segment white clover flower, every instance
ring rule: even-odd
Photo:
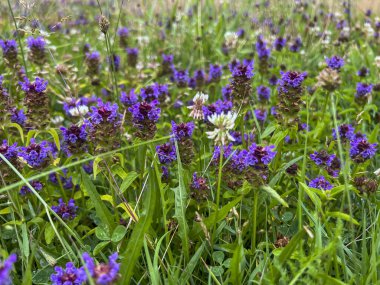
[[[227,32],[224,34],[225,42],[226,46],[229,48],[235,48],[237,44],[238,40],[238,35],[234,32]]]
[[[380,67],[380,56],[376,56],[375,59],[375,64],[379,69]]]
[[[56,116],[52,118],[51,117],[51,122],[56,125],[57,125],[63,122],[64,120],[65,119],[61,116]]]
[[[343,28],[341,34],[341,35],[345,37],[349,37],[350,33],[350,27],[347,26]]]
[[[364,26],[364,32],[367,37],[373,37],[375,32],[370,23],[365,23]]]
[[[230,135],[229,131],[233,129],[235,124],[235,121],[237,117],[237,114],[232,112],[228,112],[227,114],[222,113],[222,114],[214,114],[208,117],[209,122],[211,122],[216,127],[214,131],[206,132],[207,135],[209,139],[214,139],[215,143],[216,144],[218,144],[225,145],[229,139],[231,141],[235,141],[235,139]]]
[[[82,116],[88,113],[89,112],[89,108],[85,105],[79,105],[74,107],[69,110],[70,115],[75,117],[79,116]]]
[[[208,101],[208,95],[201,92],[197,92],[193,99],[193,104],[192,106],[188,106],[188,108],[192,110],[189,116],[197,120],[205,119],[204,118],[203,107],[204,103]]]

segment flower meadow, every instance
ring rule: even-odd
[[[3,0],[0,4],[0,178],[0,285],[17,284],[90,285],[137,284],[378,284],[380,277],[380,252],[379,193],[380,159],[378,142],[380,127],[380,14],[377,3],[371,9],[363,8],[358,1],[187,1],[61,0],[19,1]]]

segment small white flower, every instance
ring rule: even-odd
[[[69,110],[70,115],[75,117],[80,116],[82,116],[88,113],[89,109],[86,105],[79,105],[74,107]]]
[[[193,100],[193,104],[192,106],[188,106],[188,108],[192,110],[189,116],[197,120],[204,119],[203,107],[204,103],[208,101],[208,95],[201,92],[199,92],[194,96]]]
[[[375,64],[379,69],[380,67],[380,56],[376,56],[375,59]]]
[[[222,114],[214,114],[208,117],[209,122],[211,122],[216,127],[214,131],[206,132],[207,135],[209,139],[214,139],[215,143],[216,144],[218,144],[225,145],[229,139],[231,141],[235,141],[235,139],[230,135],[229,131],[233,129],[235,124],[235,121],[237,117],[236,113],[229,112],[226,114],[222,113]]]
[[[364,26],[364,32],[367,37],[373,37],[375,32],[370,23],[365,23]]]
[[[374,170],[374,174],[377,176],[380,176],[380,168],[375,171]]]
[[[56,125],[57,125],[63,122],[64,120],[65,119],[61,116],[56,116],[52,118],[51,117],[51,122]]]
[[[226,32],[224,36],[225,40],[225,43],[228,48],[235,48],[237,44],[238,39],[238,35],[234,32]]]

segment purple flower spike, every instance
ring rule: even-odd
[[[372,90],[373,86],[371,84],[361,83],[357,83],[356,90],[355,98],[361,98],[367,96],[370,92],[371,94]]]
[[[61,197],[58,201],[59,201],[59,204],[57,206],[53,206],[51,207],[53,211],[57,213],[63,220],[71,220],[75,218],[76,217],[76,213],[78,208],[75,204],[75,203],[74,199],[70,199],[68,203],[66,204]]]
[[[24,159],[32,168],[37,168],[37,169],[45,167],[48,165],[51,159],[56,157],[56,150],[53,148],[51,143],[44,141],[37,143],[33,137],[30,142],[29,146],[25,147],[21,147],[18,155]]]
[[[188,70],[178,70],[174,68],[173,69],[173,78],[172,78],[175,83],[176,83],[178,87],[182,88],[187,86],[188,84],[189,79],[189,75]]]
[[[322,190],[330,190],[334,187],[333,186],[330,182],[326,180],[324,176],[320,176],[310,181],[308,186],[314,188]]]
[[[327,58],[325,60],[329,68],[336,70],[338,70],[338,71],[343,67],[345,63],[343,59],[337,56],[333,56],[330,58],[325,57]]]
[[[43,65],[43,64],[46,60],[45,49],[46,43],[43,37],[40,36],[35,38],[31,36],[27,38],[27,45],[29,48],[29,59],[34,63],[38,65]]]
[[[65,151],[68,156],[72,156],[71,155],[76,153],[80,153],[86,150],[87,138],[87,134],[86,127],[87,127],[84,123],[82,126],[78,126],[74,124],[69,127],[70,128],[61,127],[60,129],[62,133],[63,137],[63,140],[62,147]]]
[[[255,112],[254,113],[257,120],[262,123],[266,121],[267,115],[267,111],[263,109],[257,109],[253,111]]]
[[[87,281],[87,277],[86,272],[84,268],[76,268],[72,262],[68,262],[65,269],[59,266],[55,266],[55,271],[56,272],[51,275],[50,280],[52,281],[52,285],[79,285],[83,284]]]
[[[43,184],[39,181],[31,181],[30,184],[36,191],[38,191],[42,190],[43,186]],[[21,187],[20,191],[20,195],[24,196],[32,192],[32,190],[27,186],[25,185]]]
[[[209,81],[212,82],[219,82],[222,76],[222,67],[219,65],[215,64],[210,64],[209,69]]]
[[[14,264],[17,260],[17,255],[15,254],[11,254],[10,256],[1,263],[0,264],[0,284],[5,285],[9,285],[13,284],[11,280],[10,273]]]
[[[307,72],[303,72],[301,73],[293,71],[283,72],[281,70],[281,78],[279,82],[279,83],[281,90],[287,92],[289,88],[297,89],[297,88],[301,87],[301,85],[306,78],[307,76]]]
[[[170,143],[166,143],[161,145],[156,146],[156,150],[159,160],[161,164],[169,164],[177,159],[176,154],[176,150],[174,145]]]
[[[377,149],[377,143],[373,143],[373,144],[369,143],[366,138],[360,138],[360,137],[351,141],[350,145],[351,147],[350,152],[350,156],[355,162],[360,163],[365,161],[375,156]]]
[[[41,93],[45,91],[47,87],[48,83],[48,81],[43,79],[43,78],[36,77],[34,82],[30,82],[27,78],[25,78],[24,82],[19,82],[20,85],[22,90],[25,92],[32,92]]]
[[[172,133],[177,140],[181,140],[186,138],[190,138],[192,135],[195,126],[193,122],[183,123],[177,124],[173,121],[171,122],[172,126]]]
[[[270,97],[270,92],[271,92],[270,88],[262,85],[258,87],[257,88],[257,93],[259,101],[262,102],[268,101]]]
[[[15,40],[0,40],[0,45],[2,49],[3,53],[3,57],[8,66],[13,67],[18,63],[18,61],[17,57],[18,53],[17,44]]]
[[[353,139],[355,135],[354,130],[354,128],[349,124],[343,124],[338,127],[338,128],[340,139],[343,142],[349,141]],[[335,127],[333,130],[333,136],[334,140],[337,140],[337,137]]]
[[[262,164],[267,165],[272,161],[275,156],[277,152],[272,150],[276,147],[274,145],[270,146],[259,146],[254,143],[250,146],[249,147],[249,151],[246,157],[246,161],[247,165],[253,166],[258,164]]]
[[[137,103],[138,101],[138,99],[137,94],[136,94],[134,89],[131,89],[129,93],[128,94],[125,92],[121,92],[121,95],[120,100],[123,105],[128,106],[128,107],[133,105]]]
[[[115,284],[115,281],[119,278],[120,264],[116,262],[118,258],[118,253],[114,253],[110,256],[108,263],[101,263],[97,265],[95,263],[88,253],[85,252],[82,256],[85,263],[85,266],[97,285],[110,285]]]

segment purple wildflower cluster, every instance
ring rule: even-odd
[[[93,143],[95,151],[96,152],[108,150],[119,145],[119,139],[121,135],[121,123],[122,115],[118,111],[118,105],[114,103],[106,102],[105,103],[99,99],[97,106],[92,106],[87,120],[85,122],[88,127],[88,132],[89,140]],[[77,141],[75,142],[83,146],[85,142],[85,131],[80,128],[77,131],[78,138],[81,138],[81,141]]]
[[[127,47],[128,43],[129,33],[129,29],[126,27],[122,27],[118,29],[117,33],[119,37],[119,41],[120,47],[125,48]]]
[[[71,220],[75,218],[76,217],[76,213],[78,208],[75,204],[75,203],[74,199],[70,199],[67,204],[61,198],[57,201],[59,202],[58,205],[54,205],[51,207],[54,212],[58,215],[64,220]]]
[[[247,100],[251,93],[252,89],[251,82],[252,82],[252,78],[254,74],[253,69],[253,60],[244,60],[243,62],[236,65],[230,65],[230,69],[232,73],[231,85],[233,91],[232,96],[234,100],[241,101]]]
[[[116,262],[118,258],[118,253],[115,253],[110,256],[108,263],[101,263],[97,265],[87,252],[82,255],[85,265],[77,269],[72,262],[68,262],[65,269],[59,266],[55,266],[55,273],[52,274],[50,278],[53,285],[79,285],[86,284],[88,279],[86,270],[95,283],[97,285],[110,285],[115,283],[119,276],[120,264]]]
[[[194,199],[199,202],[200,201],[206,200],[209,196],[209,190],[210,190],[207,179],[204,177],[198,176],[197,172],[194,172],[192,178],[192,182],[190,186],[191,193],[190,196]]]
[[[301,98],[303,91],[302,83],[307,78],[307,73],[305,72],[287,71],[289,72],[281,72],[281,78],[278,83],[278,96],[279,102],[277,106],[278,111],[281,116],[278,116],[280,122],[287,124],[293,124],[293,122],[298,120],[298,114],[301,108],[302,101]]]
[[[84,123],[82,126],[78,126],[74,124],[68,128],[62,127],[60,129],[62,133],[63,137],[63,139],[62,146],[67,156],[71,156],[73,154],[80,153],[86,150],[87,148],[87,138],[88,134],[86,129],[87,127]]]
[[[271,52],[270,48],[267,47],[267,44],[262,35],[259,35],[257,39],[256,46],[256,51],[258,55],[259,61],[259,70],[261,74],[263,74],[267,73],[268,67],[268,62]]]
[[[46,167],[50,161],[56,157],[57,153],[55,149],[50,142],[46,141],[42,141],[38,143],[32,138],[29,145],[25,147],[21,147],[18,153],[18,156],[24,159],[27,164],[31,167],[36,169],[40,169]]]
[[[42,78],[36,77],[34,82],[30,82],[26,77],[23,82],[19,82],[20,85],[25,94],[24,100],[24,104],[27,109],[26,118],[27,116],[27,123],[26,123],[28,127],[38,129],[42,127],[46,127],[49,123],[49,111],[50,113],[49,104],[49,99],[46,93],[48,82]]]
[[[87,67],[87,73],[90,77],[99,75],[100,67],[100,53],[97,51],[92,51],[94,52],[89,53],[91,52],[86,53],[86,60],[85,60]]]
[[[233,143],[223,147],[223,156],[227,163],[223,169],[227,184],[230,188],[235,189],[241,186],[244,180],[246,180],[255,185],[262,185],[267,181],[269,172],[268,166],[278,152],[274,151],[274,146],[260,146],[253,142],[248,148],[243,150],[233,149]],[[220,157],[221,147],[216,145],[213,156],[213,161],[214,165],[218,165]]]
[[[31,181],[30,184],[36,191],[38,191],[42,190],[43,186],[42,182],[38,181]],[[24,196],[32,192],[32,190],[27,186],[25,185],[21,187],[20,191],[20,195]]]
[[[332,56],[331,58],[327,58],[327,56],[325,60],[329,68],[339,71],[344,65],[345,63],[343,59],[343,58],[336,56]]]
[[[12,270],[14,264],[17,260],[17,255],[15,254],[11,254],[9,257],[2,262],[0,264],[0,284],[5,285],[9,285],[13,284],[11,280],[10,274]]]
[[[192,138],[193,131],[195,126],[193,122],[184,123],[180,123],[178,124],[173,121],[171,122],[172,126],[172,131],[173,139],[177,142],[178,146],[179,154],[180,154],[181,162],[186,165],[190,164],[193,159],[194,155],[194,148]]]
[[[159,101],[155,100],[151,102],[142,101],[144,102],[139,102],[135,104],[128,108],[128,109],[132,116],[132,120],[133,124],[136,129],[135,135],[141,139],[148,140],[153,138],[155,134],[157,129],[156,124],[160,116],[161,109],[157,107]]]
[[[40,36],[35,38],[31,36],[27,38],[27,45],[29,49],[29,60],[34,63],[38,65],[42,65],[45,63],[46,59],[46,53],[45,49],[46,45],[46,42],[43,37]]]
[[[323,150],[319,152],[315,152],[309,156],[314,161],[316,165],[327,170],[328,174],[334,177],[338,177],[340,171],[341,165],[339,158],[334,154],[329,154],[324,150]]]
[[[139,51],[138,48],[126,48],[127,56],[127,62],[129,66],[135,68],[137,64],[138,60]]]
[[[172,70],[172,80],[179,88],[183,88],[188,86],[189,78],[189,74],[188,70],[179,70],[173,67]]]
[[[334,187],[333,186],[329,181],[328,182],[324,176],[320,176],[310,181],[308,185],[310,187],[322,190],[330,190]]]
[[[18,50],[16,41],[11,39],[12,40],[0,40],[0,45],[2,49],[4,61],[6,62],[8,66],[13,67],[18,64],[18,58],[17,60]]]

